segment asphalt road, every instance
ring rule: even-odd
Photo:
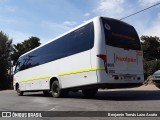
[[[96,97],[88,99],[83,96],[82,93],[70,93],[68,97],[64,98],[60,98],[44,97],[42,93],[43,92],[31,93],[25,93],[24,96],[17,96],[15,91],[10,90],[4,91],[0,91],[0,111],[160,111],[160,90],[155,87],[151,85],[148,85],[150,86],[131,89],[111,90],[104,90],[106,91],[100,90],[98,93]],[[107,119],[105,118],[91,118],[93,117],[87,118],[78,118],[80,117],[75,118],[71,117],[73,118],[68,118],[68,119],[72,120],[79,119],[79,120],[84,119],[90,120],[99,119]],[[58,119],[56,118],[40,118],[41,120],[56,119]],[[129,118],[107,118],[110,119],[125,119],[127,120]],[[160,118],[154,118],[148,118],[149,120],[153,119],[155,120]],[[65,120],[66,118],[57,118],[59,119]],[[138,119],[146,120],[146,118],[140,118]],[[136,118],[131,117],[130,119],[134,119]],[[15,120],[17,119],[16,117]]]

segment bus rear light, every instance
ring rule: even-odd
[[[106,73],[108,73],[107,64],[107,56],[103,54],[100,54],[96,56],[100,58],[103,60]]]
[[[103,60],[104,64],[105,67],[107,62],[106,55],[102,54],[100,54],[96,56],[100,58]]]

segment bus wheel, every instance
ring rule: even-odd
[[[23,96],[23,93],[20,89],[18,84],[17,88],[16,92],[17,90],[17,95],[19,96]]]
[[[59,82],[58,81],[54,81],[52,84],[51,88],[51,92],[53,97],[56,98],[62,97],[62,91],[59,85]]]
[[[50,96],[50,91],[46,90],[43,91],[44,96]]]
[[[97,94],[98,90],[97,88],[93,88],[89,89],[82,89],[82,92],[85,97],[93,97]]]

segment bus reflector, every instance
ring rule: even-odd
[[[106,61],[107,63],[106,56],[107,55],[100,54],[96,56],[100,58],[103,60],[104,64],[105,67],[106,65]]]

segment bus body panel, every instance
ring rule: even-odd
[[[113,84],[130,84],[135,83],[142,84],[144,80],[143,69],[143,52],[140,50],[134,50],[121,48],[109,46],[110,45],[106,45],[105,40],[105,36],[102,20],[101,22],[101,18],[94,20],[95,24],[94,26],[96,30],[95,31],[96,34],[95,41],[96,46],[91,50],[92,66],[93,67],[103,68],[106,70],[101,70],[97,71],[98,80],[98,84],[112,83]],[[99,55],[106,55],[106,65],[104,65],[104,61],[96,56]],[[118,76],[118,80],[114,78],[116,77],[114,76]],[[108,87],[107,84],[106,87]]]
[[[115,47],[108,45],[106,45],[106,41],[105,34],[101,17],[97,17],[92,20],[94,27],[94,43],[93,47],[88,50],[68,56],[43,64],[18,72],[14,75],[14,90],[15,88],[15,83],[19,83],[21,91],[40,90],[50,90],[50,81],[53,77],[57,78],[59,82],[62,89],[69,88],[79,87],[91,85],[97,86],[99,88],[103,85],[112,83],[113,84],[130,84],[135,83],[142,84],[144,79],[143,72],[143,55],[141,50],[134,50]],[[105,65],[104,60],[97,56],[100,55],[105,55],[107,60]],[[115,75],[119,77],[115,79]]]
[[[96,85],[97,81],[96,71],[92,71],[91,69],[90,56],[90,50],[89,50],[81,53],[80,53],[61,59],[38,66],[22,71],[16,74],[16,76],[20,76],[15,80],[20,82],[21,89],[22,91],[29,90],[38,90],[42,89],[45,90],[49,90],[50,88],[49,82],[51,77],[57,77],[58,75],[58,79],[61,84],[61,88],[66,88],[78,86],[87,85],[91,83]]]
[[[68,75],[61,77],[62,88],[75,88],[81,86],[85,86],[93,84],[97,84],[97,80],[96,71],[91,71],[89,72],[85,72],[74,74]]]
[[[100,71],[97,71],[98,81],[99,84],[107,83],[120,84],[131,83],[129,84],[136,83],[141,83],[141,85],[144,81],[144,77],[143,74],[136,74],[136,76],[131,74],[129,76],[122,74],[116,74],[120,77],[118,78],[120,79],[116,80],[114,74],[113,76],[111,75],[106,74],[106,71],[104,70]],[[126,77],[134,77],[135,77],[135,79],[131,79],[131,80]],[[139,80],[136,78],[140,77],[142,79]],[[125,77],[127,78],[125,80],[124,77]],[[122,76],[122,80],[121,78]]]
[[[62,88],[66,88],[79,86],[86,85],[92,83],[96,84],[97,82],[97,78],[95,73],[96,72],[91,70],[90,55],[90,50],[84,52],[76,54],[75,55],[64,58],[61,60],[60,61],[58,65],[57,63],[57,67],[59,67],[60,71],[58,74],[60,77],[61,82],[62,84]],[[59,65],[60,63],[60,67]]]
[[[98,58],[97,55],[103,54],[106,55],[105,41],[103,28],[101,27],[100,18],[101,17],[94,19],[94,26],[95,30],[94,28],[94,33],[96,33],[95,35],[94,46],[92,50],[91,48],[91,60],[92,68],[99,68],[103,69],[105,68],[103,60]],[[99,78],[99,72],[103,71],[105,70],[97,70],[98,83],[104,83],[100,81],[102,80],[100,79]],[[108,80],[108,77],[106,73],[105,78],[106,76],[105,80],[106,79],[105,82],[107,82],[106,80]]]
[[[139,74],[143,74],[143,60],[142,51],[138,50],[129,50],[131,49],[126,50],[123,48],[117,48],[106,45],[107,57],[108,55],[107,60],[107,64],[108,72],[111,74],[136,74],[134,75]]]

